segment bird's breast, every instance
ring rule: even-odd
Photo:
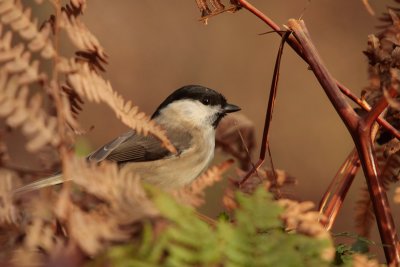
[[[189,146],[187,146],[184,150],[177,154],[164,159],[154,161],[146,162],[129,163],[123,168],[130,168],[145,181],[167,190],[181,187],[190,183],[204,171],[214,156],[215,142],[215,133],[214,129],[208,131],[204,130],[193,133]]]

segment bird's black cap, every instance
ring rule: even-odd
[[[213,106],[220,105],[223,109],[225,113],[235,112],[240,110],[240,108],[232,104],[228,104],[226,99],[223,95],[216,91],[212,89],[203,86],[197,85],[187,85],[176,90],[164,100],[156,110],[152,116],[152,119],[158,116],[161,110],[169,104],[175,101],[179,100],[188,99],[197,100],[201,102],[205,105],[209,105]]]

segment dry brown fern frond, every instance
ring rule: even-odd
[[[89,164],[83,159],[72,158],[67,162],[65,173],[70,174],[73,181],[79,188],[83,190],[83,195],[88,194],[95,197],[95,199],[84,198],[70,194],[66,188],[63,189],[55,206],[56,215],[65,226],[70,239],[77,244],[88,255],[93,255],[103,250],[108,244],[118,241],[123,241],[130,237],[135,228],[133,227],[124,227],[145,219],[152,218],[158,215],[158,211],[153,204],[148,198],[141,184],[140,179],[127,169],[120,169],[116,164],[108,162],[104,162],[99,165],[93,164]]]
[[[15,173],[5,169],[0,169],[0,226],[6,224],[16,224],[18,217],[18,212],[13,202],[12,195],[12,191],[14,188],[18,178]]]
[[[40,52],[40,55],[45,58],[51,58],[55,55],[55,50],[49,37],[51,30],[50,25],[45,25],[39,32],[38,27],[37,19],[31,20],[31,9],[27,7],[24,11],[22,6],[19,1],[9,0],[3,0],[0,4],[0,13],[1,23],[5,25],[9,25],[15,31],[19,33],[20,37],[28,42],[28,49],[32,52]]]
[[[382,23],[380,26],[379,24],[377,28],[382,29],[385,31],[392,25],[393,21],[391,16],[389,12],[389,10],[393,10],[391,11],[398,13],[400,10],[400,8],[398,7],[392,6],[388,6],[388,11],[383,13],[379,18],[379,19]],[[395,1],[398,5],[400,3],[398,0],[394,0],[394,3]]]
[[[126,223],[130,223],[140,218],[154,216],[158,213],[148,199],[146,194],[141,184],[140,178],[129,170],[129,168],[119,168],[117,164],[109,162],[103,162],[99,165],[95,164],[89,164],[86,160],[82,159],[72,158],[66,164],[66,173],[71,175],[71,180],[79,186],[86,192],[107,203],[109,208],[114,213],[114,217],[118,219],[121,224]]]
[[[71,1],[71,5],[82,10],[82,12],[86,9],[87,5],[87,1],[85,0],[71,0],[70,3]]]
[[[287,193],[282,191],[284,188],[291,185],[295,185],[297,183],[297,179],[285,171],[284,170],[276,169],[274,174],[271,169],[266,169],[264,170],[258,170],[258,172],[253,175],[241,186],[240,190],[248,194],[252,194],[258,187],[262,185],[270,191],[277,199],[281,197],[289,198]],[[238,176],[243,177],[247,173],[241,170],[238,170]]]
[[[227,9],[222,3],[222,0],[196,0],[196,2],[197,6],[201,13],[201,16],[203,21],[207,22],[207,19],[211,17],[227,11],[232,12],[234,12],[240,9],[241,7],[238,1],[236,0],[230,0],[230,5]]]
[[[35,59],[32,63],[30,60],[31,54],[25,50],[23,44],[20,43],[15,46],[12,46],[12,33],[9,31],[3,34],[3,27],[0,23],[0,64],[3,64],[2,68],[9,74],[19,74],[18,84],[26,84],[39,81],[47,79],[45,73],[39,73],[39,61]]]
[[[69,200],[63,200],[64,206],[60,208],[58,205],[57,209],[58,213],[60,209],[67,210],[68,214],[63,219],[63,224],[65,225],[69,238],[81,248],[85,253],[87,255],[93,256],[105,249],[107,245],[114,241],[126,241],[129,237],[129,232],[122,229],[117,218],[113,217],[111,213],[95,210],[89,211],[85,211],[71,201]],[[68,194],[61,194],[61,197],[68,197]]]
[[[330,239],[330,235],[329,233],[320,222],[320,221],[324,219],[322,215],[317,211],[312,210],[315,205],[311,201],[303,202],[299,202],[287,199],[281,199],[276,202],[285,209],[281,216],[282,219],[285,223],[286,227],[288,231],[293,231],[318,238],[326,238]]]
[[[0,167],[4,165],[5,163],[5,162],[9,161],[10,157],[9,155],[7,146],[5,142],[4,141],[4,133],[0,131]]]
[[[54,249],[66,241],[56,235],[56,227],[50,222],[38,217],[34,217],[26,226],[24,236],[21,245],[16,246],[10,258],[10,262],[14,266],[43,266],[48,256],[54,253]],[[43,207],[37,206],[40,210]]]
[[[131,101],[126,102],[118,93],[114,91],[110,83],[100,76],[97,72],[90,68],[88,63],[82,62],[77,62],[73,59],[69,60],[63,59],[58,66],[59,70],[67,73],[68,82],[75,91],[83,98],[96,103],[102,102],[107,104],[115,113],[117,117],[125,124],[139,133],[146,135],[150,133],[152,134],[160,140],[166,148],[175,153],[175,149],[168,139],[164,131],[157,125],[146,115],[142,112],[139,111],[138,107],[133,105]]]
[[[90,53],[93,57],[97,58],[96,62],[107,62],[107,56],[104,49],[101,45],[97,38],[94,36],[80,19],[74,16],[68,15],[66,11],[62,11],[60,21],[60,27],[64,29],[67,33],[71,41],[79,50],[84,51]]]
[[[223,178],[222,175],[233,165],[234,161],[229,159],[217,165],[212,167],[199,177],[190,184],[190,185],[178,190],[171,192],[178,200],[184,204],[191,205],[197,207],[203,205],[205,202],[205,194],[204,190],[209,187],[210,187]]]
[[[387,93],[388,88],[394,88],[399,92],[400,90],[398,86],[399,81],[400,63],[400,34],[400,20],[397,13],[390,9],[389,8],[387,15],[390,19],[390,24],[385,25],[384,29],[378,36],[370,35],[368,38],[368,45],[367,49],[364,53],[369,58],[369,67],[370,79],[374,82],[370,82],[372,86],[367,87],[365,91],[366,100],[371,104],[376,103],[383,95],[387,100],[390,107],[398,109],[400,105],[399,102],[399,97],[394,98]]]
[[[31,138],[30,139],[27,144],[27,149],[30,151],[36,151],[48,144],[55,146],[59,145],[60,139],[57,133],[57,119],[48,115],[42,108],[42,98],[39,94],[35,94],[28,99],[28,88],[24,86],[19,89],[19,76],[13,75],[9,78],[3,69],[0,73],[0,116],[6,118],[6,123],[12,127],[22,127],[22,132]]]
[[[66,95],[68,99],[69,103],[70,110],[72,114],[73,117],[76,118],[78,114],[82,111],[82,106],[84,103],[84,102],[80,96],[74,91],[68,83],[64,83],[66,84],[61,85],[61,87],[63,91]]]
[[[233,211],[238,207],[235,198],[235,191],[239,190],[244,193],[250,195],[254,193],[259,187],[263,187],[266,190],[270,192],[274,195],[275,199],[285,198],[287,199],[291,197],[288,193],[282,190],[287,186],[293,185],[297,183],[297,179],[289,174],[283,170],[275,170],[275,174],[273,174],[272,170],[258,170],[258,172],[254,174],[243,184],[238,189],[236,181],[232,181],[232,186],[226,188],[224,194],[222,201],[225,208],[229,211]],[[247,173],[242,170],[238,169],[237,172],[238,177],[242,177]]]
[[[330,234],[320,222],[320,221],[326,219],[317,211],[313,211],[314,203],[310,202],[299,202],[287,199],[281,199],[276,202],[285,209],[284,210],[280,217],[284,222],[286,226],[287,231],[292,231],[306,235],[311,236],[318,239],[323,239],[330,240],[333,244],[332,238]],[[333,246],[331,246],[323,251],[323,255],[321,255],[324,259],[328,260],[332,260],[335,254],[335,250]]]
[[[86,1],[82,1],[80,2],[84,2],[84,4],[79,3],[80,1],[70,1],[70,4],[66,4],[61,10],[65,12],[68,16],[72,16],[76,17],[83,14],[84,9],[86,8]]]

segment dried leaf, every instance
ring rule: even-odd
[[[69,16],[65,10],[63,10],[61,16],[60,23],[60,27],[65,29],[71,41],[78,49],[89,53],[98,58],[96,61],[99,62],[107,62],[107,56],[104,49],[101,45],[97,38],[92,34],[80,19],[74,16]]]
[[[285,197],[289,197],[286,192],[282,192],[285,187],[297,184],[297,179],[285,171],[284,170],[276,169],[274,174],[272,170],[268,169],[263,170],[259,170],[254,174],[250,177],[248,179],[245,183],[241,185],[240,190],[248,194],[252,194],[258,187],[262,186],[274,194],[276,198]],[[237,170],[238,177],[243,177],[248,173],[241,170]]]
[[[7,75],[3,69],[0,73],[0,116],[6,117],[6,121],[10,126],[15,127],[21,126],[23,132],[30,137],[26,147],[30,151],[36,151],[48,144],[55,146],[60,142],[56,127],[57,123],[56,118],[47,115],[42,107],[42,97],[38,94],[33,95],[29,100],[28,97],[28,89],[25,87],[19,88],[19,76],[13,75],[8,79]]]
[[[94,196],[99,200],[92,203],[87,203],[87,198],[72,200],[68,190],[63,189],[57,202],[55,211],[59,219],[65,223],[70,238],[88,255],[94,255],[104,250],[110,243],[123,241],[128,239],[132,233],[133,227],[123,227],[139,221],[157,216],[159,213],[147,196],[138,177],[130,171],[124,168],[120,169],[116,164],[108,162],[103,162],[99,165],[89,163],[82,159],[72,158],[66,164],[65,174],[70,174],[71,179],[87,194]]]
[[[310,210],[315,206],[312,202],[297,202],[292,200],[286,199],[281,199],[276,202],[283,207],[285,211],[280,215],[285,224],[288,231],[295,231],[295,232],[314,237],[318,239],[323,239],[332,240],[329,233],[319,221],[326,219],[319,212]],[[334,247],[330,247],[323,251],[323,255],[321,255],[326,261],[332,260],[335,254],[335,250]]]
[[[15,173],[12,172],[5,169],[0,169],[0,225],[7,224],[16,224],[18,217],[18,212],[13,202],[12,193],[18,178]]]
[[[154,216],[158,214],[149,200],[141,185],[140,178],[128,168],[119,168],[116,163],[107,162],[103,162],[99,165],[95,164],[89,165],[85,160],[71,159],[67,164],[67,173],[73,174],[72,179],[76,184],[82,187],[84,191],[108,203],[112,211],[121,224],[130,223],[141,218]]]
[[[32,53],[33,52],[42,51],[41,55],[45,58],[49,58],[54,57],[55,51],[49,38],[50,26],[45,26],[39,32],[37,24],[37,20],[31,20],[31,9],[29,8],[23,10],[22,6],[17,4],[14,0],[5,0],[0,3],[0,19],[3,24],[9,24],[14,31],[18,32],[20,36],[24,39],[28,41],[28,47]]]

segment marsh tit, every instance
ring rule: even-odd
[[[177,90],[167,97],[156,110],[151,118],[166,131],[167,136],[178,152],[173,154],[163,146],[160,140],[151,135],[144,136],[137,134],[134,130],[130,130],[88,155],[87,160],[96,163],[106,160],[115,162],[123,168],[128,168],[139,175],[144,181],[168,190],[180,187],[190,183],[204,171],[214,156],[215,140],[215,130],[222,118],[228,113],[239,111],[240,107],[228,103],[223,95],[209,88],[197,85],[188,85]],[[22,193],[62,183],[66,180],[59,174],[24,186],[15,190],[14,194]]]

